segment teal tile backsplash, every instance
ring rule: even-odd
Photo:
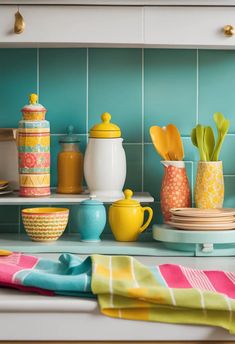
[[[89,116],[88,127],[92,127],[98,121],[101,113],[106,111],[111,113],[113,117],[112,121],[118,124],[121,128],[122,132],[122,136],[126,142],[142,142],[142,49],[89,49],[89,67],[88,74],[89,78],[88,87],[88,112]]]
[[[48,110],[47,118],[50,122],[51,126],[51,133],[64,133],[67,125],[73,123],[76,133],[86,133],[86,93],[87,85],[86,68],[87,60],[86,49],[40,49],[39,54],[39,87],[40,101],[45,105]]]
[[[223,160],[225,179],[225,206],[235,207],[235,161],[232,156],[235,139],[235,51],[146,49],[95,49],[73,48],[69,49],[0,49],[0,119],[1,127],[17,127],[21,116],[20,110],[27,101],[28,93],[39,92],[40,102],[48,108],[47,118],[51,125],[51,186],[57,187],[57,155],[60,149],[59,140],[69,124],[73,124],[76,132],[80,135],[80,150],[85,151],[89,128],[100,121],[100,116],[105,110],[113,115],[112,121],[121,127],[127,159],[127,177],[125,186],[136,191],[148,191],[155,197],[155,202],[151,205],[154,210],[154,222],[162,220],[160,211],[159,200],[161,184],[164,169],[160,162],[160,158],[151,143],[148,128],[152,125],[165,125],[171,122],[177,125],[182,134],[185,151],[185,158],[188,175],[192,190],[195,180],[198,152],[191,143],[190,136],[191,129],[199,122],[209,125],[213,124],[212,114],[216,111],[220,111],[231,120],[230,134],[226,138],[221,155]],[[16,232],[23,231],[22,224],[19,225],[20,212],[21,208],[17,206],[0,207],[0,231]],[[67,232],[77,232],[77,206],[71,206],[71,220]]]
[[[0,49],[0,115],[1,127],[16,127],[18,122],[21,117],[21,110],[27,100],[25,95],[37,91],[37,49]]]
[[[161,126],[170,123],[174,123],[181,131],[181,135],[189,135],[193,126],[195,125],[196,115],[197,93],[197,50],[168,50],[146,49],[144,56],[144,111],[145,117],[144,119],[145,141],[150,142],[149,128],[156,123]]]

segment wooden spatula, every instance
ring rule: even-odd
[[[166,135],[166,131],[165,129],[158,126],[152,126],[150,129],[150,135],[155,148],[161,157],[165,160],[170,160],[168,153],[167,139]]]
[[[175,125],[171,124],[168,124],[166,128],[167,143],[169,155],[171,159],[172,160],[176,160],[180,161],[183,160],[184,156],[184,150],[181,138],[179,131]]]

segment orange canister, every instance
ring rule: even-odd
[[[78,135],[73,133],[74,127],[70,125],[67,129],[67,135],[62,137],[59,142],[60,142],[62,146],[62,150],[58,155],[58,185],[57,192],[64,194],[77,194],[82,192],[83,168],[83,156],[79,149],[79,140]]]

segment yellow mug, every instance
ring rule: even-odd
[[[138,201],[131,199],[133,192],[127,188],[124,192],[125,198],[114,203],[110,206],[109,211],[109,223],[114,236],[117,241],[136,241],[140,233],[144,231],[149,225],[152,219],[153,215],[153,210],[149,207],[142,207]],[[144,213],[146,210],[149,214],[147,221],[143,225],[144,219]]]

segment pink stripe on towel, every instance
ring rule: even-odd
[[[13,280],[14,278],[15,273],[25,269],[29,269],[35,267],[35,266],[39,260],[38,258],[31,256],[27,256],[23,254],[19,253],[13,253],[12,255],[8,256],[0,256],[0,271],[1,277],[0,275],[1,281],[2,283],[15,284]]]
[[[204,271],[207,276],[217,292],[222,293],[226,295],[231,298],[235,298],[235,285],[231,280],[226,274],[226,272],[220,271]]]
[[[180,265],[164,264],[163,265],[159,265],[159,269],[165,281],[170,288],[192,288],[192,287],[188,280],[182,271]]]

